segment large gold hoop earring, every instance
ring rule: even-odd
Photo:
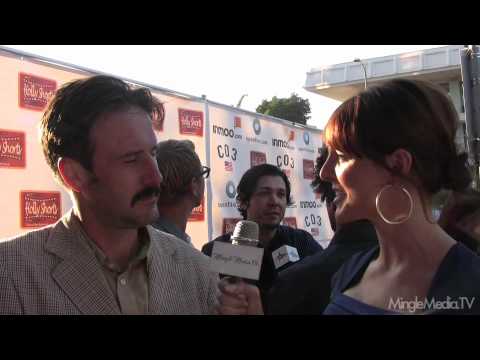
[[[386,185],[377,193],[375,201],[376,208],[377,212],[384,222],[391,225],[401,224],[407,221],[411,216],[413,212],[413,206],[414,204],[413,199],[411,195],[408,190],[404,187],[399,185],[401,189],[407,196],[409,200],[410,204],[408,215],[403,219],[395,221],[387,219],[381,211],[379,205],[381,196],[384,191],[394,186],[393,184],[389,184],[387,185]]]

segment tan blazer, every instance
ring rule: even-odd
[[[100,265],[91,249],[83,243],[72,238],[72,233],[67,224],[71,211],[55,224],[0,243],[0,314],[120,314],[120,309],[103,276]],[[147,269],[149,280],[149,299],[148,310],[149,314],[206,314],[211,313],[216,302],[218,275],[210,270],[209,258],[176,237],[147,226],[151,241],[151,252],[147,261]]]

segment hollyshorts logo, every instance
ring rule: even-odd
[[[22,108],[39,111],[43,111],[47,105],[49,101],[55,94],[57,87],[56,81],[25,73],[19,73],[19,106]]]
[[[293,228],[297,228],[297,222],[296,217],[285,217],[283,220],[282,224]]]
[[[193,209],[188,219],[188,221],[204,221],[205,216],[204,215],[204,197],[202,197],[201,204]]]
[[[203,113],[204,112],[178,108],[179,124],[179,130],[180,134],[188,135],[203,136],[203,128],[204,124],[203,117]]]
[[[256,136],[260,135],[262,130],[260,120],[257,118],[255,118],[252,123],[253,130]],[[266,145],[269,143],[265,140],[263,140],[256,137],[248,137],[247,135],[246,140],[247,142],[256,143],[264,145]]]
[[[52,224],[59,220],[62,212],[61,209],[61,196],[60,192],[28,191],[20,191],[21,217],[21,228],[34,228]]]
[[[320,235],[319,228],[315,227],[313,228],[311,228],[310,231],[312,236],[314,237],[318,237]]]
[[[218,207],[221,208],[236,208],[237,206],[236,202],[231,200],[234,200],[236,195],[236,187],[234,182],[232,181],[228,181],[225,187],[225,192],[229,200],[222,202],[218,203]]]
[[[242,220],[242,218],[223,218],[222,225],[222,234],[233,233],[235,227],[238,222]]]
[[[25,147],[25,133],[21,132],[5,130],[0,130],[0,167],[15,168],[25,168],[26,164]]]
[[[266,159],[266,154],[262,152],[252,151],[250,153],[250,157],[251,167],[253,167],[259,165],[264,164],[267,162]]]
[[[306,179],[313,180],[314,178],[314,162],[313,160],[303,159],[303,178]]]

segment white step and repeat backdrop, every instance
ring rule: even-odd
[[[241,219],[235,203],[236,187],[243,173],[252,166],[261,163],[270,163],[281,167],[291,181],[294,204],[286,210],[285,224],[307,230],[325,247],[332,234],[324,204],[317,200],[310,187],[315,162],[321,142],[321,131],[313,128],[294,126],[285,121],[245,111],[192,96],[147,85],[165,105],[166,117],[162,127],[155,129],[158,141],[170,138],[189,139],[194,142],[196,150],[203,164],[212,167],[211,175],[207,183],[204,201],[192,214],[187,226],[187,231],[191,236],[195,247],[199,249],[208,241],[224,233],[232,230],[236,222]],[[21,54],[0,49],[0,166],[0,202],[4,211],[0,219],[0,240],[56,222],[72,205],[69,195],[54,179],[51,171],[45,162],[38,138],[38,123],[49,100],[57,89],[66,82],[96,73],[72,65],[67,67],[52,60],[47,63]]]

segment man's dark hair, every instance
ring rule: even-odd
[[[286,189],[286,197],[288,206],[292,204],[291,194],[291,187],[289,179],[279,167],[269,164],[261,164],[251,168],[244,173],[237,188],[237,193],[236,200],[240,203],[247,203],[256,189],[257,184],[260,178],[264,176],[280,176],[284,181]],[[239,207],[238,209],[245,220],[247,217],[247,213],[246,209],[242,209]]]
[[[335,193],[333,190],[331,182],[325,181],[320,178],[320,171],[326,161],[328,157],[328,149],[324,146],[320,151],[320,155],[316,158],[316,162],[314,172],[314,178],[310,185],[315,193],[321,194],[321,200],[326,202],[331,203],[335,197]]]
[[[51,100],[41,120],[40,127],[42,148],[47,162],[57,178],[61,179],[58,173],[57,162],[60,157],[68,157],[77,161],[88,170],[92,170],[92,165],[94,146],[90,138],[90,132],[96,121],[104,114],[133,107],[137,107],[145,111],[151,118],[153,122],[163,122],[165,112],[163,106],[159,100],[152,96],[151,92],[145,88],[134,88],[122,80],[107,76],[100,75],[73,81],[62,86]]]

